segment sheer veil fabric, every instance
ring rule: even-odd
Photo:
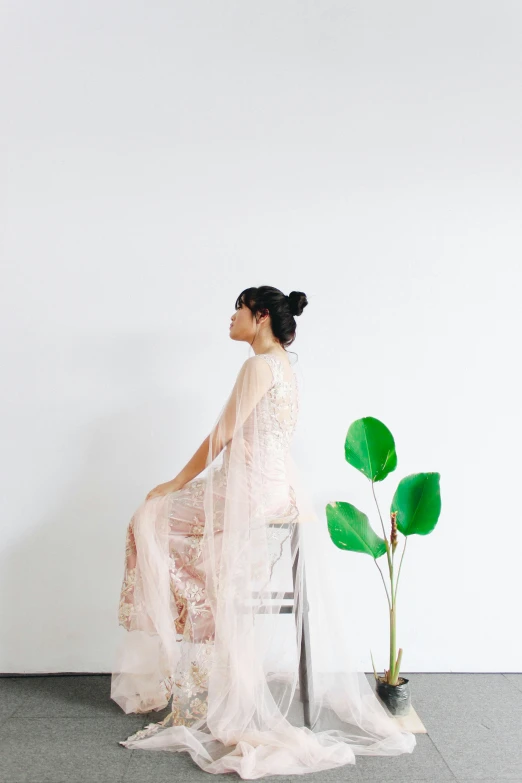
[[[214,774],[235,772],[245,780],[274,775],[305,774],[354,763],[356,755],[397,755],[414,751],[415,734],[401,730],[354,661],[357,632],[350,624],[338,584],[331,583],[328,555],[333,550],[326,527],[315,510],[291,450],[298,418],[301,380],[291,364],[277,354],[265,353],[249,357],[242,365],[233,388],[212,429],[205,471],[178,491],[142,502],[127,527],[124,576],[118,618],[125,631],[111,678],[111,698],[127,713],[146,713],[170,707],[166,719],[149,724],[119,744],[131,749],[186,751],[203,770]]]

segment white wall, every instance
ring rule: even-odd
[[[304,2],[293,0],[194,2],[11,2],[3,3],[0,28],[1,188],[2,445],[1,450],[0,672],[110,671],[119,632],[116,618],[127,522],[150,488],[178,473],[209,431],[249,349],[228,339],[228,325],[236,295],[246,286],[267,284],[306,291],[310,303],[299,322],[297,350],[312,425],[298,440],[316,503],[349,499],[376,519],[368,483],[344,461],[343,439],[352,420],[368,414],[382,419],[396,436],[399,468],[378,490],[385,509],[400,478],[410,472],[440,470],[443,510],[434,534],[409,540],[399,588],[399,645],[404,647],[403,671],[521,671],[520,547],[520,276],[522,184],[522,6],[513,2]],[[339,551],[330,545],[340,591],[367,597],[355,611],[363,650],[373,649],[380,670],[387,663],[387,613],[383,587],[371,559]],[[370,671],[369,655],[360,661]]]

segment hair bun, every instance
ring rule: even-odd
[[[292,291],[288,296],[289,305],[291,314],[295,316],[299,316],[308,303],[307,297],[303,292],[297,291]]]

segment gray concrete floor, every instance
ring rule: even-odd
[[[237,775],[210,776],[195,765],[188,754],[126,749],[117,743],[147,723],[161,719],[166,712],[145,716],[124,714],[110,698],[110,675],[81,676],[0,677],[0,783],[163,783],[221,780],[241,780]],[[429,734],[416,735],[417,743],[413,753],[394,757],[356,757],[356,764],[312,775],[268,778],[264,780],[293,783],[298,779],[329,783],[356,781],[391,783],[442,783],[449,781],[490,783],[504,781],[522,783],[522,674],[450,674],[402,673],[410,678],[413,704]],[[374,675],[367,674],[371,683]]]

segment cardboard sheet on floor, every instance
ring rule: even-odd
[[[401,716],[394,716],[394,720],[398,722],[401,727],[405,730],[414,733],[428,733],[415,709],[411,705],[409,715]]]

